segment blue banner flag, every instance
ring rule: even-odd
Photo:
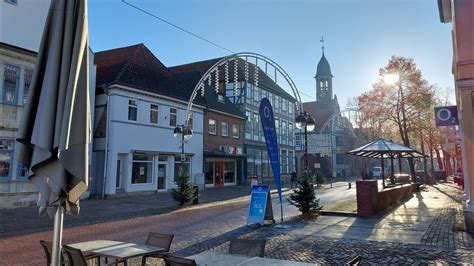
[[[259,114],[260,112],[260,118],[265,139],[268,153],[268,157],[270,161],[273,174],[275,179],[275,183],[278,191],[280,205],[282,205],[282,197],[280,177],[280,170],[279,153],[274,117],[272,107],[269,100],[267,98],[263,98],[260,103]]]

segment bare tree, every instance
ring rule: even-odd
[[[367,120],[372,121],[378,134],[382,137],[401,140],[405,146],[410,147],[415,143],[411,139],[419,139],[422,135],[420,131],[420,125],[428,116],[432,115],[431,108],[434,102],[434,96],[433,89],[422,76],[421,72],[416,66],[413,59],[397,56],[392,56],[386,66],[380,69],[380,77],[371,90],[358,97],[359,108]],[[395,84],[391,85],[385,83],[382,78],[386,74],[394,74],[398,75],[398,80]],[[414,163],[412,159],[408,159],[412,176],[415,175]],[[412,138],[417,134],[419,138]],[[422,151],[425,146],[422,143]]]

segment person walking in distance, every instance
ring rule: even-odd
[[[291,187],[289,188],[293,188],[294,184],[296,188],[297,175],[295,171],[294,170],[291,174]]]

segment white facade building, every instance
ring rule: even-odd
[[[176,186],[175,182],[181,162],[181,139],[173,136],[175,126],[184,124],[186,113],[187,101],[191,92],[181,86],[161,63],[143,44],[96,53],[97,54],[98,75],[94,141],[94,153],[91,190],[92,194],[105,196],[120,193],[129,193],[143,191],[166,191]],[[192,118],[193,136],[185,145],[186,162],[184,162],[186,172],[195,184],[204,185],[203,172],[203,107],[196,103]]]

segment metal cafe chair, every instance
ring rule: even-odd
[[[146,259],[150,257],[157,258],[162,258],[169,252],[173,238],[174,238],[174,234],[165,234],[153,232],[150,232],[144,245],[162,248],[164,249],[164,251],[157,253],[143,256],[142,259],[142,265],[146,265]]]
[[[87,266],[87,263],[86,258],[81,250],[65,245],[63,245],[63,249],[67,256],[69,261],[69,265],[78,266]]]

